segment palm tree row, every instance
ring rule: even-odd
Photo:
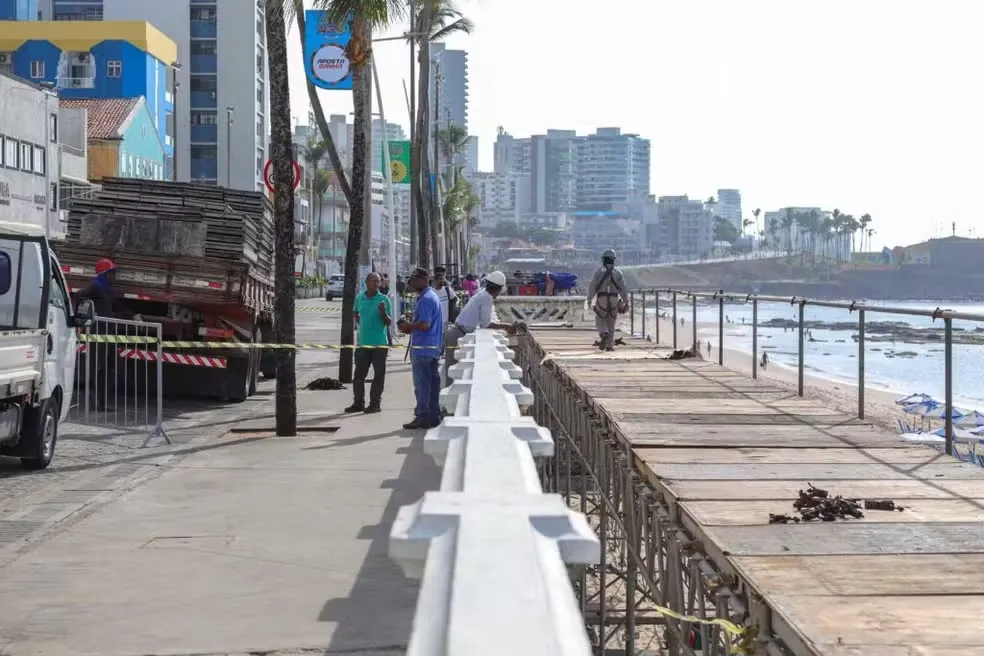
[[[818,255],[822,258],[833,257],[837,259],[844,258],[843,248],[833,248],[838,242],[842,244],[845,237],[850,236],[851,243],[850,252],[856,251],[856,236],[860,233],[860,250],[864,251],[867,236],[869,248],[874,230],[868,227],[872,221],[870,214],[864,214],[859,219],[849,214],[843,214],[838,208],[828,215],[815,210],[806,211],[786,208],[780,221],[771,223],[768,227],[768,237],[770,242],[777,245],[789,255],[799,253],[803,256],[808,253],[813,257]],[[758,220],[759,209],[753,213]]]

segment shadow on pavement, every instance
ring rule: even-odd
[[[338,623],[325,655],[358,649],[363,653],[384,654],[405,652],[409,641],[420,583],[406,577],[397,563],[388,557],[389,532],[400,507],[415,502],[427,491],[439,489],[441,472],[430,456],[423,453],[423,432],[395,431],[388,435],[399,434],[414,435],[412,441],[400,450],[407,454],[397,478],[384,483],[393,490],[378,524],[365,526],[359,538],[372,540],[368,552],[348,597],[327,600],[319,616],[319,621]]]

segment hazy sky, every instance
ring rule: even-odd
[[[481,168],[490,169],[497,125],[520,137],[558,127],[584,133],[598,126],[618,126],[652,140],[651,193],[705,198],[721,186],[741,189],[745,214],[788,206],[814,206],[874,216],[875,246],[903,244],[950,233],[954,220],[959,235],[984,237],[983,204],[975,199],[984,181],[984,74],[984,41],[978,34],[984,19],[984,3],[977,0],[824,0],[606,0],[460,0],[460,8],[477,23],[474,34],[449,40],[448,47],[468,50],[470,68],[469,131],[479,137]],[[409,75],[408,50],[399,41],[375,45],[387,121],[408,124],[403,82]],[[293,114],[307,117],[303,62],[295,25],[291,40]],[[348,113],[352,109],[350,92],[321,92],[325,113]]]

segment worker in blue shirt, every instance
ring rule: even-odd
[[[413,272],[410,280],[411,286],[419,295],[416,305],[412,322],[401,320],[398,324],[400,331],[411,336],[410,348],[412,377],[416,401],[415,416],[413,420],[402,427],[408,430],[437,427],[442,421],[439,400],[440,382],[439,359],[443,343],[444,331],[444,320],[440,301],[437,295],[429,285],[429,274],[425,269],[419,268]]]

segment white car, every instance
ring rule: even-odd
[[[0,455],[18,457],[26,469],[45,469],[51,461],[57,440],[59,423],[66,418],[71,404],[76,360],[76,329],[84,326],[92,317],[90,312],[80,315],[73,314],[66,284],[57,260],[49,248],[43,229],[35,225],[0,222]]]
[[[326,291],[325,295],[326,301],[331,301],[336,298],[341,298],[343,294],[344,282],[345,279],[343,274],[331,274],[328,279],[326,287]]]

